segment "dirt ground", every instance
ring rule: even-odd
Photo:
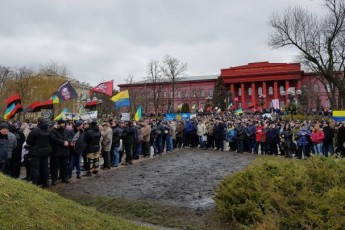
[[[198,209],[206,209],[214,207],[213,195],[221,179],[225,176],[240,170],[257,157],[252,154],[239,154],[227,151],[220,151],[185,148],[187,149],[176,150],[172,153],[166,154],[145,160],[140,160],[132,165],[114,169],[103,173],[98,177],[89,178],[85,177],[81,180],[76,180],[69,184],[65,185],[60,184],[53,188],[54,191],[64,194],[89,194],[105,196],[122,197],[159,202],[159,203]]]

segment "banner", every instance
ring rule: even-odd
[[[191,116],[190,113],[179,113],[177,114],[166,114],[166,120],[185,120],[190,119]]]
[[[79,113],[65,112],[63,114],[63,119],[66,120],[79,120],[79,119],[87,121],[96,120],[98,115],[98,111],[88,111],[90,112],[81,113],[77,114]]]
[[[130,117],[130,113],[121,113],[121,121],[130,121],[131,120]]]

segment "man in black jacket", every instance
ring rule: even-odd
[[[65,131],[65,121],[63,120],[59,120],[57,126],[57,128],[53,128],[50,133],[51,133],[50,140],[52,151],[52,155],[50,161],[50,165],[52,181],[52,185],[56,185],[57,181],[59,177],[58,176],[61,178],[63,183],[70,183],[67,179],[68,163],[68,157],[69,153],[68,148],[69,144],[68,142],[68,138]]]
[[[122,134],[123,144],[126,153],[126,157],[124,165],[133,164],[132,159],[133,161],[133,154],[132,149],[133,151],[133,145],[135,137],[136,128],[133,125],[131,121],[126,122],[128,123],[123,123],[125,124],[123,128]]]
[[[85,176],[91,176],[93,172],[93,174],[98,174],[99,163],[100,151],[100,145],[101,133],[97,125],[98,124],[94,121],[90,123],[90,128],[85,134],[85,139],[86,145],[85,152],[87,157],[88,165],[88,170]]]
[[[10,132],[11,132],[16,136],[17,140],[17,147],[13,150],[11,162],[10,167],[10,176],[14,178],[19,178],[20,174],[21,165],[21,161],[22,147],[25,141],[25,136],[23,132],[18,128],[20,128],[19,123],[17,123],[17,122],[12,125],[12,131],[10,125]]]
[[[112,126],[113,134],[112,144],[111,155],[111,167],[118,167],[119,161],[119,151],[120,143],[122,132],[122,128],[120,127],[118,122],[114,121],[113,122]]]
[[[49,144],[50,142],[50,134],[48,129],[48,125],[41,116],[38,120],[37,127],[32,130],[29,134],[26,142],[29,147],[30,168],[31,178],[33,184],[37,185],[39,180],[43,187],[48,187],[49,185],[48,157],[50,156],[51,152]]]

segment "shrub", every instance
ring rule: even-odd
[[[250,227],[266,229],[309,229],[313,228],[324,229],[334,228],[339,229],[345,229],[345,159],[315,157],[305,161],[300,161],[277,158],[266,157],[262,157],[248,167],[243,171],[225,178],[217,189],[215,197],[217,208],[226,219],[235,223],[243,227]]]

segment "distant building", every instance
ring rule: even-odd
[[[304,86],[310,98],[309,98],[314,107],[321,106],[325,109],[329,109],[330,105],[326,93],[329,87],[324,85],[314,77],[315,73],[306,73],[302,70],[299,63],[280,63],[256,62],[241,66],[233,67],[222,69],[220,75],[188,77],[176,83],[175,90],[174,109],[177,110],[178,106],[183,103],[188,103],[191,107],[203,107],[207,101],[213,97],[214,86],[218,76],[222,77],[226,86],[232,94],[234,109],[241,108],[245,109],[250,108],[256,108],[260,107],[260,100],[264,101],[264,107],[269,108],[273,107],[272,102],[273,99],[278,99],[280,108],[283,108],[288,102],[289,92],[294,91],[298,102],[299,94]],[[132,84],[123,84],[119,85],[121,91],[127,89],[133,92],[142,93],[143,97],[140,100],[140,104],[147,107],[147,112],[154,112],[152,96],[153,83],[143,81]],[[171,96],[171,89],[170,82],[163,82],[158,85],[160,98],[162,99],[162,105],[158,112],[166,113],[168,109],[168,101]],[[320,102],[313,102],[314,98]]]

